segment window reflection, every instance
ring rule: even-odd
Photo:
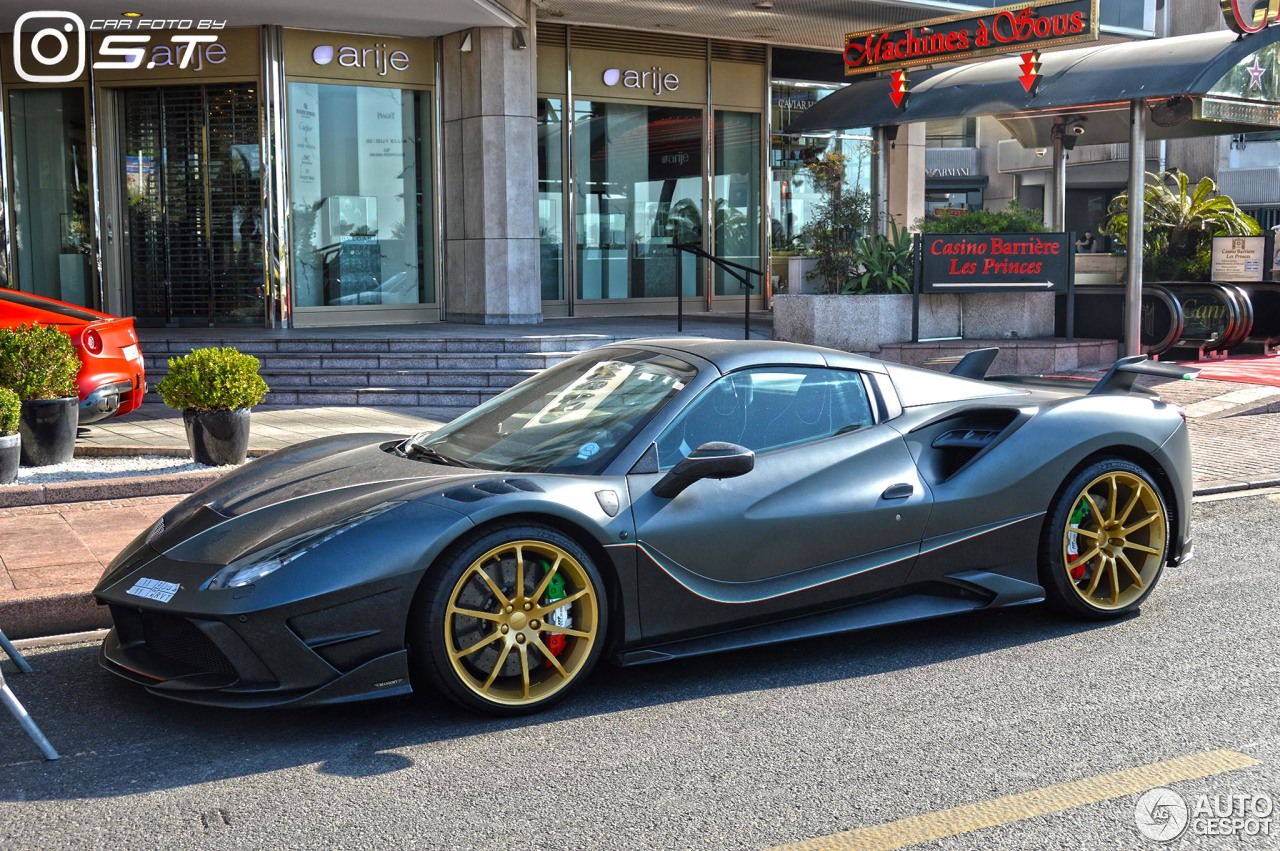
[[[429,303],[434,301],[430,183],[428,120],[430,113],[430,93],[389,88],[291,82],[288,87],[290,128],[290,167],[294,301],[299,307],[350,306]]]

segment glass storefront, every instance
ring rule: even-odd
[[[806,252],[810,246],[806,232],[822,199],[807,166],[832,153],[842,154],[845,159],[845,189],[870,194],[872,173],[872,138],[869,128],[850,128],[841,132],[813,135],[788,135],[775,132],[772,139],[770,187],[773,216],[770,241],[773,252]],[[773,126],[775,131],[786,126],[812,105],[840,88],[831,84],[781,80],[772,82]]]
[[[715,173],[713,181],[714,245],[712,251],[716,256],[751,267],[758,267],[760,262],[761,160],[761,115],[720,110],[715,113]],[[717,268],[715,272],[715,295],[740,295],[743,290],[740,280]]]
[[[431,97],[427,91],[369,86],[289,82],[290,154],[289,161],[294,305],[301,308],[428,304],[435,301],[433,220],[431,204],[430,131]]]
[[[143,325],[261,324],[264,320],[262,196],[259,109],[255,83],[223,85],[184,85],[118,89],[120,201],[125,226],[122,230],[125,288],[131,294],[132,312]]]
[[[87,306],[97,306],[98,299],[92,271],[91,202],[86,125],[85,90],[80,87],[59,88],[15,89],[9,93],[10,135],[13,152],[12,185],[16,284],[25,291]]]
[[[564,101],[560,98],[540,98],[538,102],[538,223],[539,227],[541,296],[543,302],[563,302],[564,258],[563,252],[564,204],[564,168],[562,152],[563,114]]]
[[[693,256],[673,249],[673,243],[702,242],[702,112],[694,109],[577,100],[574,117],[576,208],[575,239],[577,268],[576,297],[581,300],[674,297],[681,264],[685,264],[684,295],[696,295],[702,291]]]

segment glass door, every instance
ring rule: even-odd
[[[263,298],[263,228],[260,141],[257,97],[253,83],[120,89],[120,149],[125,287],[132,295],[132,312],[143,325],[261,324],[265,321]]]

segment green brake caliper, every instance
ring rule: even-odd
[[[549,605],[566,597],[565,583],[562,575],[556,574],[550,580],[543,601],[543,605]],[[553,627],[572,628],[572,618],[567,604],[550,612],[547,618],[548,623]],[[545,643],[549,652],[556,657],[562,655],[566,646],[566,636],[559,633],[551,633],[547,635]],[[546,665],[550,667],[552,662],[548,661]]]

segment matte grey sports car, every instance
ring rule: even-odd
[[[105,668],[178,700],[243,707],[344,702],[431,687],[468,707],[505,715],[549,706],[586,678],[601,655],[626,666],[1044,599],[1081,618],[1110,618],[1135,610],[1154,588],[1164,567],[1190,557],[1190,450],[1181,411],[1132,383],[1139,372],[1182,375],[1188,370],[1124,358],[1100,381],[984,377],[996,350],[972,352],[949,375],[796,344],[686,339],[623,342],[581,354],[528,380],[433,433],[352,435],[311,441],[258,460],[179,503],[115,559],[94,592],[115,620],[100,654]]]

